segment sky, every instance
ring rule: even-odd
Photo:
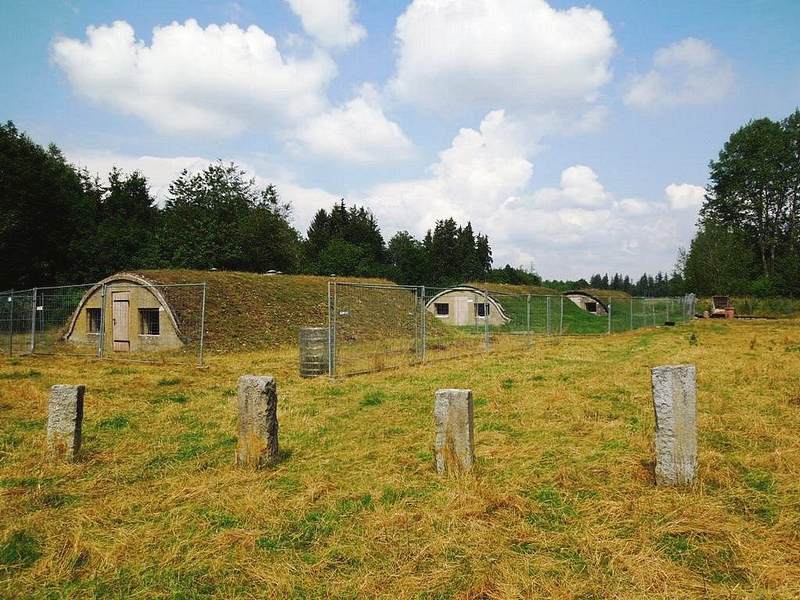
[[[387,240],[400,229],[420,237],[440,219],[450,217],[490,236],[495,265],[532,266],[544,278],[580,278],[599,272],[638,274],[673,269],[679,248],[690,243],[707,182],[708,166],[731,133],[755,117],[783,118],[800,106],[800,3],[795,0],[599,1],[587,5],[558,0],[325,0],[152,1],[0,0],[0,120],[11,120],[40,144],[57,143],[70,161],[103,177],[113,165],[146,174],[154,195],[163,203],[170,182],[185,168],[195,172],[216,159],[237,162],[261,184],[272,183],[293,208],[293,224],[303,233],[314,213],[341,198],[372,209]]]

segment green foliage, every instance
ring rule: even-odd
[[[80,173],[67,163],[61,151],[52,144],[46,149],[38,145],[9,122],[0,126],[0,234],[0,255],[6,258],[0,262],[0,289],[31,287],[48,283],[58,283],[71,276],[76,267],[91,259],[91,251],[82,243],[93,230],[93,199],[85,191],[92,185],[87,173]]]
[[[224,164],[220,161],[191,176],[185,169],[169,187],[170,194],[163,212],[163,221],[159,236],[160,253],[167,266],[206,269],[211,267],[231,270],[252,271],[265,271],[271,269],[289,271],[297,269],[299,253],[299,235],[288,223],[290,211],[289,205],[281,204],[275,187],[270,185],[259,190],[254,179],[246,179],[246,173],[233,163]]]
[[[732,134],[721,150],[717,159],[710,164],[710,183],[701,214],[701,226],[685,258],[687,284],[700,294],[750,294],[761,297],[784,295],[797,295],[800,291],[800,168],[800,109],[779,123],[765,118],[751,121]]]
[[[30,567],[41,555],[41,551],[40,542],[33,536],[25,530],[16,530],[0,545],[0,565],[11,567],[24,568]]]

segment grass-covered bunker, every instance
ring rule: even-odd
[[[429,299],[426,303],[426,310],[436,317],[438,321],[444,324],[458,326],[473,326],[479,324],[483,324],[488,320],[488,325],[499,326],[504,325],[510,320],[502,305],[489,295],[474,287],[464,285],[443,290]]]
[[[74,312],[63,336],[67,343],[99,346],[102,326],[104,349],[108,352],[152,352],[179,350],[186,352],[199,343],[201,329],[206,350],[226,352],[280,347],[296,344],[300,328],[312,326],[327,326],[328,277],[301,275],[278,275],[237,272],[170,269],[115,274],[97,283],[86,292]],[[359,316],[358,330],[376,330],[386,318],[382,311],[387,305],[375,301],[359,312],[355,306],[350,311]],[[391,286],[386,280],[352,278],[354,282]],[[380,332],[384,336],[401,330],[400,325],[394,324]],[[205,313],[203,318],[202,283],[206,284]]]
[[[70,343],[97,347],[102,343],[106,349],[119,352],[154,351],[178,349],[184,345],[184,337],[181,332],[175,312],[156,283],[141,275],[126,273],[121,273],[107,277],[90,288],[84,295],[72,316],[64,339]]]
[[[580,290],[565,291],[563,295],[577,306],[588,313],[599,315],[608,315],[608,310],[607,305],[598,297],[586,291]]]

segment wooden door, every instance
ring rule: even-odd
[[[469,309],[471,305],[466,297],[460,296],[455,298],[456,318],[456,325],[468,325],[470,321],[469,316]]]
[[[130,351],[129,324],[129,292],[112,292],[113,307],[112,316],[113,316],[112,327],[113,351]]]

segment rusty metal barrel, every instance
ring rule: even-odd
[[[327,374],[329,361],[328,352],[328,327],[305,327],[299,329],[299,368],[301,377],[313,377]]]

